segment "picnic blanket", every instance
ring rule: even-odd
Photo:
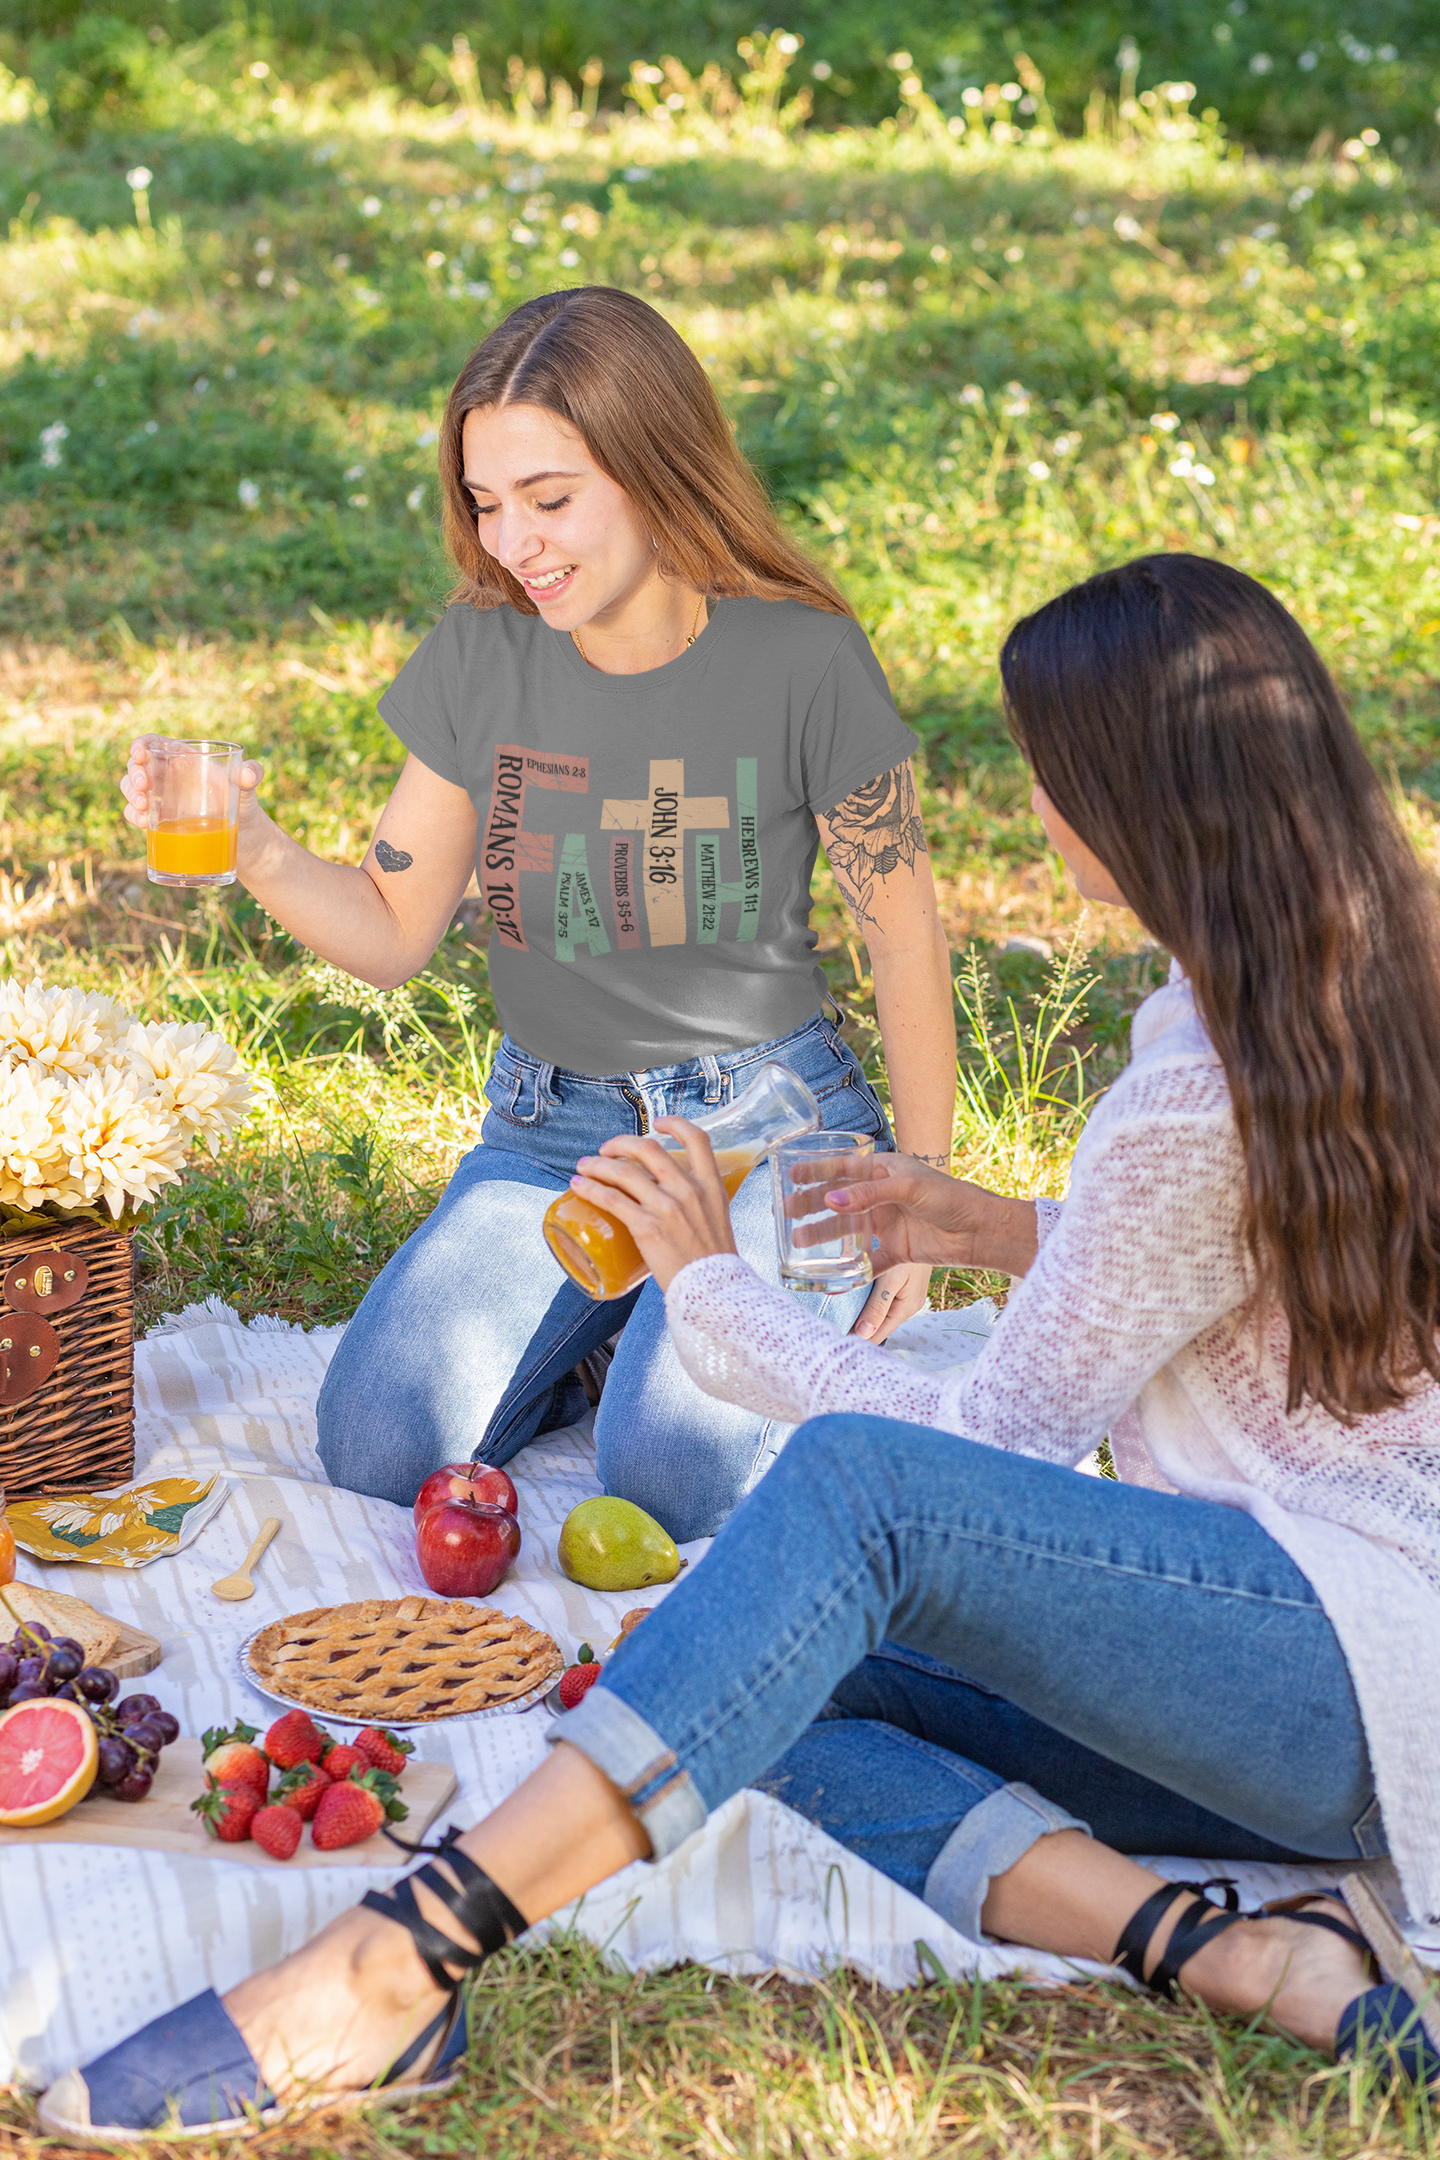
[[[241,1717],[263,1728],[279,1712],[241,1677],[236,1648],[257,1627],[289,1612],[367,1597],[424,1593],[409,1510],[332,1488],[315,1454],[314,1402],[340,1329],[303,1330],[263,1318],[247,1327],[214,1299],[167,1322],[136,1347],[137,1477],[224,1475],[230,1498],[190,1547],[140,1570],[42,1566],[21,1555],[20,1577],[77,1594],[163,1641],[163,1664],[142,1681],[193,1735]],[[392,1874],[372,1868],[250,1869],[223,1859],[77,1845],[7,1847],[0,1858],[0,2078],[40,2085],[207,1985],[222,1991],[298,1944]],[[633,1865],[547,1924],[575,1927],[633,1970],[693,1960],[727,1972],[813,1975],[843,1959],[884,1986],[903,1987],[920,1976],[920,1944],[950,1974],[1023,1973],[1058,1984],[1097,1967],[960,1936],[928,1908],[779,1803],[751,1791],[734,1797],[666,1863]],[[510,1465],[520,1496],[524,1549],[492,1601],[550,1631],[569,1658],[585,1640],[603,1651],[628,1608],[666,1593],[589,1593],[565,1578],[554,1561],[559,1526],[573,1504],[599,1491],[588,1423],[535,1441]],[[452,1764],[459,1788],[448,1818],[471,1826],[542,1761],[552,1714],[540,1707],[520,1714],[415,1729],[419,1755]],[[896,1338],[902,1353],[926,1362],[977,1354],[995,1314],[991,1307],[916,1316]],[[215,1601],[208,1585],[240,1564],[261,1521],[275,1515],[283,1528],[256,1569],[256,1597],[240,1606]],[[1332,1880],[1335,1870],[1235,1866],[1228,1869],[1256,1899]],[[1374,1863],[1378,1889],[1397,1904],[1392,1870]],[[1158,1860],[1164,1873],[1193,1875],[1195,1862]],[[709,1547],[701,1540],[682,1549],[693,1567]]]

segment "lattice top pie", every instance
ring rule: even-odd
[[[316,1711],[391,1724],[470,1713],[514,1700],[549,1682],[561,1672],[564,1661],[553,1639],[521,1619],[465,1602],[413,1596],[391,1601],[368,1600],[291,1615],[262,1630],[250,1649],[250,1667],[267,1687]]]

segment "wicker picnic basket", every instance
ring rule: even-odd
[[[106,1488],[126,1483],[134,1472],[134,1239],[84,1220],[71,1225],[57,1221],[0,1239],[0,1490],[13,1497],[65,1490]]]

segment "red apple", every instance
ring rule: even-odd
[[[431,1589],[441,1596],[483,1598],[494,1590],[521,1549],[521,1532],[515,1516],[504,1508],[457,1499],[443,1499],[427,1511],[417,1531],[417,1554],[424,1579]]]
[[[430,1474],[423,1483],[415,1499],[413,1513],[417,1529],[427,1510],[442,1500],[454,1498],[501,1507],[518,1517],[518,1496],[513,1483],[504,1470],[473,1463],[452,1463]]]

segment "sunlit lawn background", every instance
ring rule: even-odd
[[[960,1166],[1011,1191],[1060,1190],[1082,1108],[1125,1058],[1129,1014],[1166,967],[1130,918],[1082,916],[1044,844],[998,713],[995,652],[1009,620],[1074,578],[1152,547],[1216,551],[1270,582],[1318,641],[1423,852],[1436,858],[1440,631],[1436,233],[1440,20],[1416,6],[1179,11],[1001,13],[819,8],[763,35],[719,4],[693,22],[647,5],[441,15],[427,0],[376,11],[277,9],[261,25],[185,0],[78,13],[21,1],[0,31],[0,493],[0,930],[4,969],[111,990],[151,1016],[209,1017],[240,1043],[265,1085],[262,1109],[232,1151],[157,1209],[142,1236],[142,1324],[196,1296],[317,1321],[343,1317],[477,1136],[495,1028],[478,907],[467,901],[423,978],[382,996],[318,966],[242,894],[190,900],[148,885],[114,786],[132,733],[222,734],[265,756],[271,806],[318,851],[357,860],[399,763],[374,698],[442,605],[448,576],[435,539],[434,425],[463,356],[520,299],[565,284],[611,281],[652,297],[697,348],[793,529],[847,586],[925,748],[926,806],[962,1016]],[[1109,1996],[767,1991],[687,1973],[641,1985],[569,1954],[518,1965],[486,1995],[502,2047],[479,2054],[471,2090],[382,2140],[414,2150],[908,2154],[1430,2151],[1415,2111],[1367,2105],[1299,2050]],[[822,872],[822,957],[853,1038],[881,1085],[866,961]],[[985,1286],[938,1276],[947,1303]]]

